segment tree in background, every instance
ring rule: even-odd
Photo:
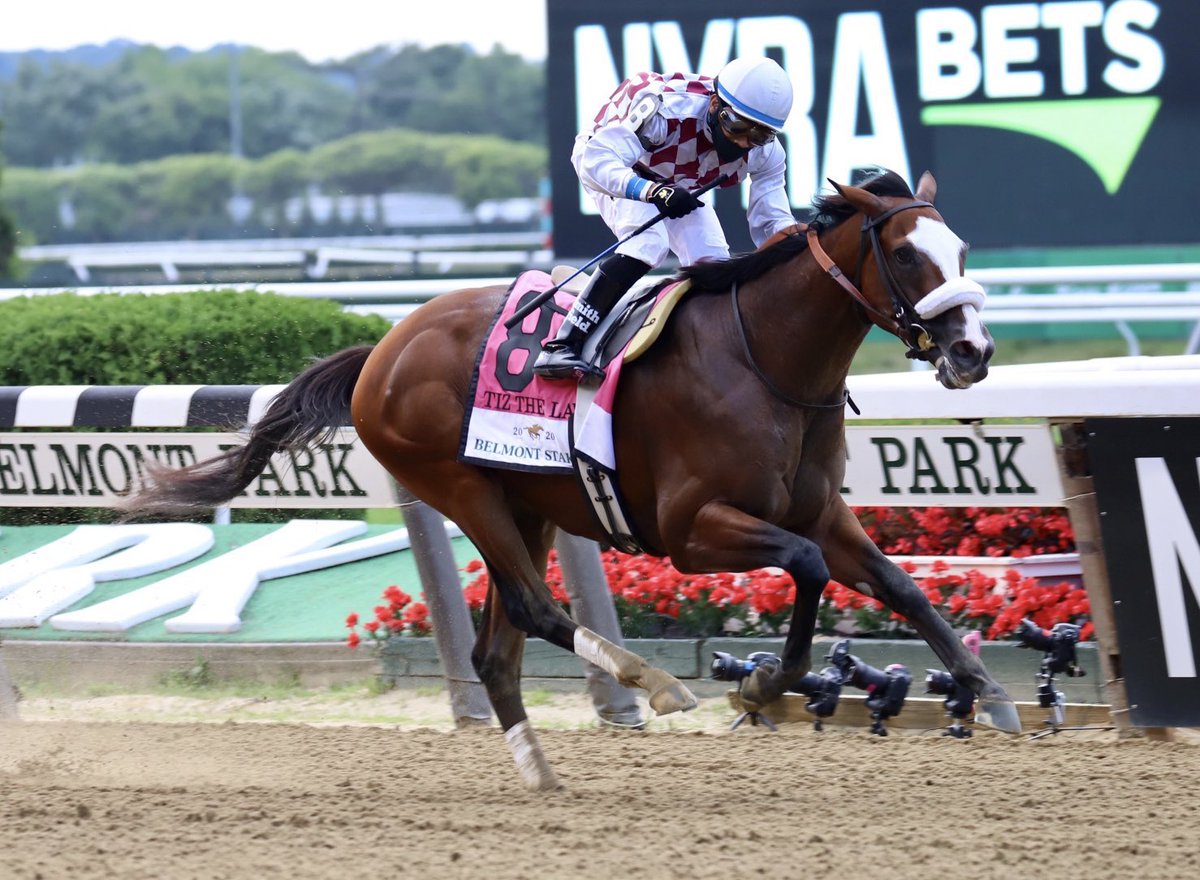
[[[10,164],[17,166],[44,167],[65,165],[87,158],[88,133],[98,109],[110,99],[114,85],[107,80],[103,70],[92,66],[55,59],[43,64],[26,59],[20,62],[13,80],[0,82],[0,106],[6,130],[4,151]]]
[[[0,277],[8,277],[12,270],[13,258],[16,251],[16,229],[12,220],[3,207],[3,154],[0,152]],[[3,128],[0,122],[0,134]]]
[[[360,125],[364,128],[404,128],[417,131],[498,135],[511,140],[545,143],[544,107],[545,93],[542,67],[497,48],[482,56],[463,46],[446,45],[423,49],[409,44],[395,51],[379,49],[350,58],[343,67],[354,82],[361,101]]]
[[[451,194],[470,207],[484,200],[520,197],[536,193],[548,161],[544,146],[481,135],[441,134],[390,129],[348,136],[304,152],[287,148],[260,159],[239,159],[226,153],[180,154],[133,164],[97,163],[59,168],[10,168],[5,179],[5,200],[19,224],[22,245],[114,241],[254,237],[331,234],[330,222],[340,223],[336,234],[371,234],[387,230],[382,203],[383,194],[407,192]],[[307,211],[312,193],[350,200],[339,208],[336,221],[316,221]],[[248,212],[236,219],[228,208],[235,191],[248,201]]]
[[[380,48],[337,62],[315,65],[294,53],[271,53],[253,48],[220,47],[201,53],[132,45],[98,64],[72,52],[23,56],[11,77],[0,76],[0,117],[9,125],[5,151],[13,167],[58,167],[84,162],[126,164],[186,153],[231,153],[231,109],[240,109],[242,155],[254,159],[285,149],[306,150],[357,133],[394,128],[440,133],[487,134],[540,145],[545,143],[543,66],[497,48],[485,56],[463,46]]]
[[[127,44],[54,53],[0,53],[0,119],[8,124],[4,148],[10,164],[5,196],[24,245],[174,238],[217,238],[328,234],[367,234],[381,230],[382,196],[397,192],[432,192],[456,196],[469,208],[484,200],[535,196],[546,169],[543,67],[497,47],[483,56],[464,46],[378,48],[335,63],[313,65],[297,54],[224,46],[201,53]],[[310,198],[350,198],[336,230],[315,219]]]

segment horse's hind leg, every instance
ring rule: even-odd
[[[413,493],[431,503],[456,522],[479,551],[488,567],[492,585],[489,639],[497,640],[494,648],[489,641],[479,641],[473,655],[492,678],[491,682],[479,671],[495,708],[506,733],[526,719],[519,697],[519,663],[522,644],[511,630],[540,638],[572,652],[612,674],[621,684],[647,690],[651,707],[660,714],[692,709],[698,704],[692,693],[671,675],[578,624],[552,598],[544,580],[545,555],[549,548],[550,532],[538,540],[535,529],[545,527],[545,522],[528,513],[519,527],[517,516],[500,485],[479,469],[457,463],[428,463],[420,469],[394,468],[394,475]]]
[[[455,506],[448,512],[480,552],[495,578],[494,582],[509,621],[520,630],[570,651],[613,675],[622,685],[641,688],[648,692],[650,706],[659,714],[690,710],[697,705],[696,699],[686,687],[670,674],[647,663],[644,659],[579,625],[555,602],[529,554],[511,507],[500,486],[473,470],[458,472],[460,490],[469,487],[469,503]]]
[[[472,655],[473,665],[485,687],[523,781],[527,787],[536,790],[551,790],[561,787],[542,750],[535,732],[529,722],[523,702],[520,683],[522,658],[526,635],[508,620],[498,591],[496,573],[488,566],[489,590],[485,601],[482,620]],[[523,529],[525,545],[531,559],[544,575],[553,529],[542,523],[530,523]]]
[[[483,618],[472,655],[472,660],[477,673],[484,684],[523,782],[532,790],[553,790],[561,786],[544,754],[535,732],[528,719],[521,694],[520,681],[521,664],[526,635],[507,620],[495,586],[494,574],[488,569],[492,584],[485,602]]]

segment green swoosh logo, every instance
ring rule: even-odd
[[[921,121],[928,126],[955,125],[996,128],[1018,132],[1048,140],[1075,154],[1095,172],[1110,196],[1118,191],[1161,105],[1160,97],[1140,97],[1016,102],[977,104],[952,104],[927,106],[922,110]]]

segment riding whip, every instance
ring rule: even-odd
[[[614,243],[578,269],[562,282],[543,291],[515,312],[505,323],[505,327],[511,328],[540,306],[571,281],[614,251],[618,247],[666,218],[666,214],[660,212],[628,235]],[[709,183],[691,192],[692,196],[699,197],[726,181],[730,175],[722,174]]]

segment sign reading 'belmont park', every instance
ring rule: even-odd
[[[73,507],[105,507],[142,481],[148,461],[178,468],[209,458],[245,441],[236,434],[224,433],[14,433],[0,434],[0,506]],[[396,499],[391,479],[359,442],[353,430],[344,430],[312,450],[275,455],[264,471],[230,506],[245,508],[354,508],[393,507]]]
[[[848,463],[842,494],[844,499],[853,506],[1061,506],[1063,494],[1053,443],[1047,426],[1006,426],[986,427],[848,427],[846,431]]]
[[[852,426],[847,428],[847,473],[842,491],[844,499],[853,506],[1056,506],[1063,498],[1052,441],[1046,425],[1002,426]],[[140,482],[149,461],[178,467],[208,458],[241,441],[233,434],[0,433],[0,506],[105,507]],[[261,508],[366,508],[394,506],[395,498],[391,480],[350,431],[343,431],[313,452],[280,454],[231,506]]]

